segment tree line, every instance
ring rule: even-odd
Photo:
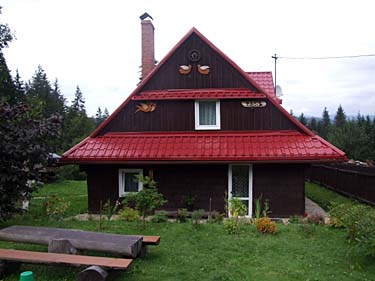
[[[327,108],[324,108],[321,118],[312,117],[307,119],[302,112],[300,116],[296,117],[301,123],[317,134],[345,152],[350,159],[365,161],[370,160],[375,161],[375,118],[371,119],[369,115],[365,116],[358,113],[357,117],[353,118],[349,118],[345,113],[341,105],[340,105],[337,110],[335,115],[332,120]]]
[[[62,93],[57,78],[51,84],[44,69],[39,65],[31,79],[26,82],[22,81],[17,70],[15,77],[11,77],[4,58],[2,55],[1,60],[1,67],[5,70],[4,74],[8,72],[6,81],[8,81],[7,90],[1,92],[1,99],[10,105],[25,104],[29,106],[32,112],[34,117],[43,118],[47,118],[54,114],[61,116],[61,129],[59,139],[51,140],[50,145],[51,152],[62,153],[76,144],[87,136],[110,115],[106,107],[104,111],[99,107],[94,117],[89,117],[86,111],[85,102],[82,92],[78,84],[75,91],[74,98],[68,106],[67,100]]]

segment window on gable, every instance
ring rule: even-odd
[[[198,130],[216,130],[220,129],[220,101],[212,100],[206,100],[202,101],[195,101],[195,129]]]
[[[143,187],[142,183],[138,180],[137,176],[143,176],[143,170],[141,169],[119,169],[119,197],[122,197],[131,192],[136,192],[140,191]]]

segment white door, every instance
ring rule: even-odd
[[[253,187],[252,189],[253,181],[252,164],[230,164],[228,171],[228,203],[232,197],[237,198],[244,202],[248,209],[248,213],[247,216],[250,217],[252,216]]]

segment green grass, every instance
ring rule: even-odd
[[[351,203],[354,201],[350,199],[337,193],[330,190],[317,184],[309,182],[305,182],[305,195],[313,201],[320,205],[324,210],[329,211],[329,208],[332,203],[337,203],[341,204],[344,203]]]
[[[70,203],[70,205],[66,213],[66,216],[71,216],[82,213],[87,213],[88,208],[87,205],[87,188],[86,181],[60,181],[62,182],[53,183],[45,185],[33,194],[34,199],[30,203],[30,213],[34,218],[38,218],[43,217],[43,204],[47,201],[51,199],[51,196],[55,196],[61,198]]]
[[[308,225],[304,227],[297,224],[284,225],[278,224],[276,235],[262,235],[258,233],[253,225],[242,225],[239,235],[229,235],[225,233],[223,225],[215,224],[204,224],[195,230],[190,223],[148,223],[146,229],[142,229],[140,223],[127,223],[119,221],[104,222],[103,231],[122,234],[132,234],[161,235],[161,245],[149,247],[149,254],[144,258],[135,260],[129,273],[120,273],[115,280],[148,280],[259,280],[263,281],[286,280],[344,280],[375,280],[375,260],[351,250],[345,238],[346,234],[344,230],[321,226]],[[31,265],[23,265],[21,270],[33,270],[37,281],[50,281],[75,280],[79,270],[74,268]],[[24,224],[56,227],[58,223],[25,215],[1,226],[12,224]],[[73,220],[63,221],[63,227],[98,231],[99,221],[89,221],[81,222]],[[0,247],[44,251],[48,250],[46,246],[19,244],[0,241]],[[51,191],[41,190],[45,196],[49,196],[50,192],[55,192],[61,187],[46,186]],[[15,274],[3,279],[11,281],[19,280],[19,275]],[[72,182],[72,188],[85,184]],[[72,194],[66,191],[67,198]],[[82,204],[80,208],[86,206]]]

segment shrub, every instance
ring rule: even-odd
[[[235,234],[239,232],[239,227],[238,222],[236,222],[233,218],[229,218],[224,221],[224,227],[225,231],[229,234]]]
[[[344,204],[332,203],[332,204],[329,211],[330,219],[330,224],[335,227],[344,227],[344,224],[342,220],[346,214],[348,210],[352,208],[353,204]]]
[[[204,210],[202,209],[197,210],[193,211],[191,216],[192,220],[192,223],[193,227],[197,228],[200,223],[200,221],[202,218],[204,214]]]
[[[192,211],[193,210],[196,199],[196,197],[191,195],[186,195],[188,196],[183,196],[182,199],[182,204],[184,204],[188,210]]]
[[[256,229],[261,233],[267,233],[274,234],[276,231],[276,223],[272,221],[271,220],[271,219],[267,217],[263,217],[255,220]]]
[[[121,205],[119,200],[118,198],[114,204],[113,204],[109,198],[104,205],[103,208],[103,210],[106,216],[108,221],[110,221],[112,217],[117,211],[118,207]]]
[[[176,217],[176,220],[181,223],[183,223],[187,221],[188,213],[187,209],[185,208],[181,208],[183,209],[178,209]]]
[[[160,223],[169,221],[168,220],[168,213],[165,211],[161,211],[157,213],[151,218],[151,222],[156,223]]]
[[[213,212],[212,212],[208,220],[208,223],[222,223],[224,219],[224,214],[220,213],[216,211],[215,211]]]
[[[136,193],[131,193],[126,196],[124,200],[125,205],[128,206],[133,204],[140,214],[141,215],[143,227],[145,227],[146,217],[147,215],[163,205],[163,204],[167,202],[164,198],[162,194],[158,193],[157,188],[156,190],[157,183],[148,176],[144,177],[137,177],[143,184],[143,189]]]
[[[343,204],[339,205],[335,205],[330,212],[333,227],[334,226],[343,226],[347,231],[347,237],[349,242],[361,249],[361,251],[369,255],[375,256],[375,211],[372,207],[361,204]]]
[[[71,202],[67,202],[62,198],[54,196],[50,196],[52,197],[45,203],[46,213],[52,220],[55,220],[59,222],[59,225],[61,225],[64,216],[66,211],[69,207]]]
[[[239,217],[241,216],[245,216],[247,213],[247,208],[243,202],[239,199],[235,198],[231,198],[228,205],[228,201],[227,203],[227,207],[232,217],[228,219],[224,222],[224,228],[227,232],[229,234],[234,234],[239,232],[239,222],[240,224]]]
[[[119,219],[123,221],[129,222],[133,222],[138,220],[139,219],[139,215],[138,211],[129,207],[126,207],[120,211],[119,214]]]

